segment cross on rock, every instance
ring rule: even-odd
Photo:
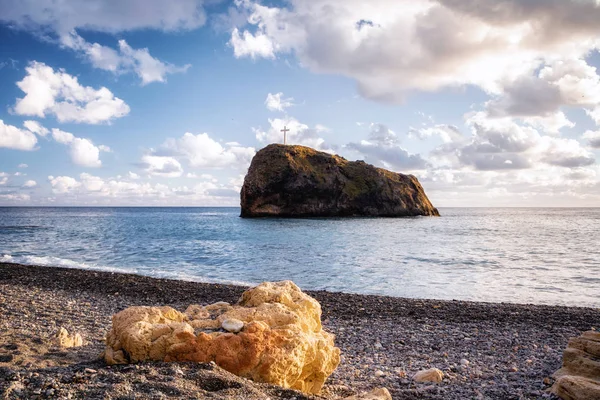
[[[286,145],[286,133],[290,131],[285,125],[284,128],[280,131],[284,133],[284,145]]]

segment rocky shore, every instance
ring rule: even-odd
[[[235,302],[246,287],[156,279],[134,275],[0,263],[0,398],[16,399],[20,398],[153,399],[178,398],[251,399],[280,398],[284,399],[341,398],[377,387],[388,387],[394,399],[533,399],[556,398],[545,391],[553,384],[552,374],[561,367],[562,352],[571,337],[579,336],[583,331],[600,328],[600,309],[409,299],[311,291],[306,292],[322,303],[324,328],[336,335],[335,343],[341,350],[341,363],[325,384],[321,396],[309,396],[296,391],[255,383],[232,375],[211,364],[177,363],[146,363],[138,365],[107,366],[99,358],[114,313],[132,305],[169,305],[181,311],[191,303],[207,304],[222,301]],[[60,327],[81,334],[84,346],[65,349],[57,346],[55,336]],[[444,374],[442,383],[417,383],[412,378],[415,373],[428,368],[439,368]]]

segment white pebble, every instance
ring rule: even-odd
[[[228,319],[225,319],[222,323],[222,328],[229,332],[236,333],[240,332],[243,328],[244,326],[244,322],[240,320],[232,318]]]

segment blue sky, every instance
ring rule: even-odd
[[[435,206],[600,206],[600,78],[596,68],[600,66],[600,7],[596,1],[455,0],[373,1],[367,6],[360,1],[296,0],[281,2],[175,0],[168,3],[156,0],[65,2],[0,0],[0,205],[237,205],[244,174],[255,151],[282,138],[281,126],[291,127],[289,141],[418,176]]]

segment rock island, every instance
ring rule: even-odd
[[[241,217],[334,217],[357,216],[380,217],[439,216],[438,210],[432,205],[419,182],[415,176],[398,173],[375,167],[362,161],[349,161],[339,156],[323,152],[305,146],[272,144],[258,151],[254,157],[244,181],[241,193]]]

